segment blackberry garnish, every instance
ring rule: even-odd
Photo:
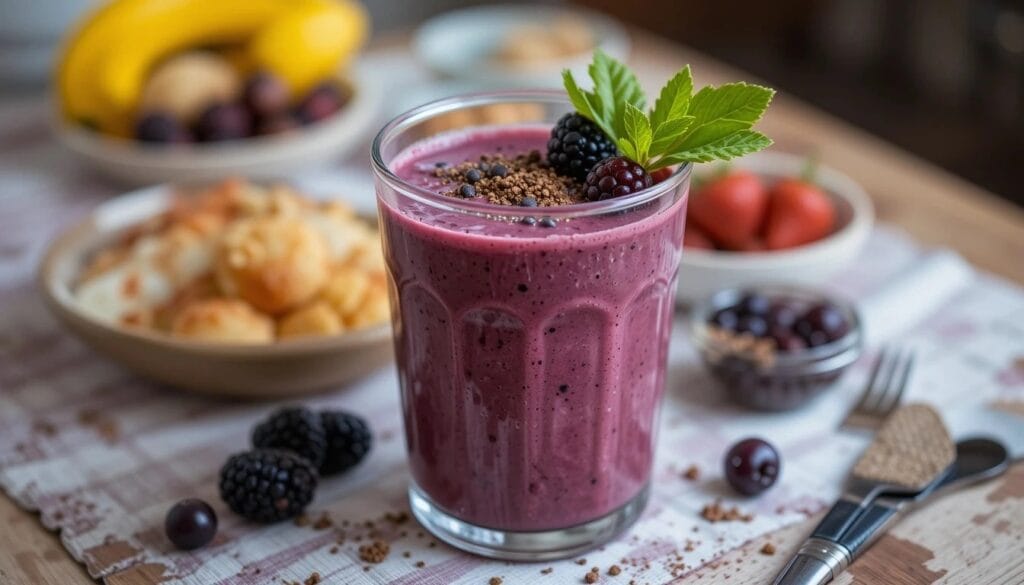
[[[585,194],[587,199],[591,201],[599,201],[622,196],[630,195],[651,186],[653,181],[650,175],[638,164],[625,157],[615,156],[604,160],[597,164],[586,177],[585,184]]]
[[[372,444],[372,435],[366,421],[357,415],[341,411],[322,411],[321,417],[327,440],[326,458],[320,468],[320,473],[325,476],[344,472],[358,464],[370,451]]]
[[[303,407],[286,407],[277,411],[254,428],[252,436],[252,443],[255,448],[280,449],[290,451],[308,460],[315,469],[323,464],[327,443],[320,417],[315,413]]]
[[[596,124],[579,114],[571,113],[563,116],[552,130],[548,144],[547,159],[552,168],[560,175],[572,177],[581,181],[585,179],[589,171],[601,160],[617,155],[618,151],[612,141]]]
[[[268,523],[280,521],[297,516],[312,500],[317,483],[317,472],[307,461],[291,452],[271,449],[244,452],[231,456],[221,470],[219,486],[221,497],[231,510],[246,518],[257,522]]]

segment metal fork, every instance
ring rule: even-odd
[[[860,400],[848,414],[840,427],[846,429],[865,429],[874,430],[880,427],[889,414],[898,407],[908,383],[914,362],[913,350],[887,347],[882,349]]]

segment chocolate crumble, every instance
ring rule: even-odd
[[[683,472],[683,477],[688,480],[693,481],[698,480],[700,476],[700,472],[699,468],[695,465],[691,465]]]
[[[544,160],[539,151],[534,150],[511,158],[503,155],[482,155],[479,161],[469,161],[456,165],[433,169],[433,174],[450,187],[444,195],[463,199],[482,198],[495,205],[534,207],[550,207],[584,202],[581,183],[572,178],[558,175]]]
[[[776,553],[776,548],[771,542],[767,542],[760,548],[760,553],[766,555],[771,556]]]
[[[386,559],[390,552],[390,547],[387,542],[380,540],[374,540],[373,542],[361,546],[358,548],[360,559],[365,562],[378,564],[382,562]]]
[[[608,570],[608,574],[611,576],[618,576],[621,572],[621,568],[617,565],[612,565]]]
[[[706,520],[712,523],[734,521],[751,522],[754,518],[752,514],[743,514],[738,508],[734,506],[730,508],[723,506],[721,500],[716,500],[710,504],[705,505],[700,515]]]

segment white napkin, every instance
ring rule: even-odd
[[[969,285],[975,278],[974,271],[962,257],[947,248],[924,253],[909,270],[890,280],[860,301],[857,307],[860,313],[866,345],[873,346],[895,339],[899,334],[904,333],[949,301],[951,297]]]

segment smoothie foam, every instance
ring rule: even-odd
[[[634,498],[649,480],[657,411],[664,384],[666,356],[685,213],[686,194],[680,194],[667,204],[617,214],[562,220],[552,229],[442,209],[413,200],[381,195],[380,204],[385,251],[391,278],[398,364],[411,469],[416,484],[441,508],[465,521],[485,527],[518,531],[565,528],[603,516]],[[457,163],[495,152],[511,154],[544,149],[550,128],[519,126],[468,132],[414,145],[396,158],[390,169],[405,182],[440,193],[446,190],[431,172],[436,162]]]

